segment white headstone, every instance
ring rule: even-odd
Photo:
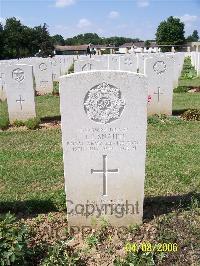
[[[145,166],[146,137],[147,95],[146,78],[142,75],[129,72],[117,71],[92,71],[88,72],[82,72],[60,77],[61,116],[62,138],[64,157],[65,187],[66,191],[68,212],[69,225],[74,226],[91,225],[93,220],[97,220],[104,217],[113,225],[119,226],[142,222],[143,210]]]
[[[5,72],[6,64],[0,64],[0,101],[4,101],[6,100],[6,96],[5,83]]]
[[[59,58],[52,58],[51,62],[52,66],[52,69],[53,81],[59,81],[59,77],[61,76],[61,69],[60,62]]]
[[[45,59],[41,60],[42,59],[38,59],[33,62],[34,78],[35,76],[36,92],[39,94],[45,94],[52,93],[53,89],[52,71],[52,67],[51,63],[49,59]]]
[[[148,90],[148,95],[149,99],[148,106],[148,115],[161,114],[171,115],[172,113],[172,108],[173,86],[173,63],[171,59],[163,56],[164,57],[156,58],[158,57],[145,59],[145,75],[147,76]]]
[[[33,86],[33,70],[32,66],[16,64],[12,66],[7,66],[5,79],[6,87],[7,103],[8,105],[9,119],[11,123],[17,120],[25,121],[36,116],[35,109],[34,89]]]
[[[126,56],[121,56],[120,59],[120,70],[125,71],[137,72],[137,59],[136,55],[124,55]]]

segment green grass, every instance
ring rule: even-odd
[[[25,205],[24,211],[32,211],[33,207],[35,211],[42,210],[57,209],[57,207],[62,208],[63,206],[64,194],[63,190],[64,186],[61,138],[60,130],[54,129],[56,130],[43,130],[16,132],[1,132],[0,143],[1,148],[0,153],[0,191],[1,197],[0,210],[4,209],[23,209]]]
[[[161,119],[156,117],[149,119],[147,135],[147,149],[145,185],[144,224],[139,226],[136,233],[128,234],[123,234],[125,241],[120,242],[122,250],[128,238],[132,243],[150,238],[150,242],[161,243],[169,242],[178,244],[179,248],[178,254],[164,253],[168,265],[183,265],[183,258],[187,257],[186,265],[192,265],[193,255],[198,252],[199,228],[200,176],[199,166],[200,150],[199,134],[200,130],[200,123],[196,121],[184,121],[174,117]],[[66,217],[65,205],[63,157],[61,139],[61,129],[57,128],[30,130],[23,131],[19,129],[0,132],[0,214],[10,211],[21,217],[29,218],[26,223],[33,223],[31,228],[36,232],[31,236],[31,240],[41,243],[46,243],[44,232],[45,225],[51,228],[59,227],[66,229],[68,224],[62,222]],[[117,256],[115,265],[129,265],[121,263],[136,263],[139,259],[141,265],[147,265],[154,257],[159,258],[160,253],[155,256],[153,252],[131,254],[123,259],[117,255],[119,247],[114,237],[106,241],[100,240],[99,235],[106,235],[104,231],[82,241],[80,247],[84,250],[84,242],[89,248],[85,254],[88,259],[94,259],[98,255],[106,258],[113,254]],[[59,118],[59,97],[50,95],[36,97],[37,116],[44,119]],[[173,110],[178,113],[190,108],[199,108],[200,100],[200,93],[174,93]],[[32,218],[35,214],[45,213],[49,217],[49,211],[55,216],[55,222],[39,221],[39,216]],[[53,242],[47,242],[49,248],[56,245],[59,238],[50,232],[49,239],[53,238]],[[0,116],[7,116],[7,103],[0,103]],[[40,248],[40,255],[37,259],[47,257],[45,250]],[[110,255],[103,252],[110,249]],[[60,262],[61,257],[60,252],[57,256]],[[103,265],[99,261],[95,265]],[[77,256],[72,253],[72,259]]]
[[[185,110],[190,109],[200,109],[200,93],[174,93],[173,102],[173,111]]]
[[[199,167],[200,145],[199,141],[200,123],[198,122],[184,122],[177,120],[169,120],[164,123],[159,123],[148,126],[147,151],[146,174],[147,172],[146,183],[146,196],[170,195],[184,194],[198,190],[200,193],[200,176]]]
[[[59,96],[47,95],[43,95],[45,96],[40,96],[36,97],[36,109],[37,115],[39,118],[52,117],[52,118],[55,117],[60,116]]]
[[[39,210],[60,209],[64,209],[64,187],[62,153],[61,138],[61,133],[59,129],[54,129],[44,130],[32,131],[19,131],[1,132],[0,143],[1,148],[0,153],[0,189],[1,197],[0,210],[5,209],[22,209],[30,212]],[[161,122],[153,125],[149,125],[148,129],[146,174],[147,172],[145,192],[146,196],[153,196],[179,194],[189,193],[200,188],[199,164],[200,152],[199,131],[200,133],[200,123],[196,122],[187,122],[176,120],[168,120],[164,123]]]
[[[0,117],[3,117],[8,118],[8,111],[7,102],[6,101],[2,102],[0,100]]]
[[[199,87],[200,85],[200,76],[198,77],[197,77],[193,79],[190,80],[186,79],[179,79],[179,86],[184,86]]]

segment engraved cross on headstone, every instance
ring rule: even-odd
[[[160,88],[161,87],[158,87],[158,91],[153,93],[158,95],[158,99],[157,97],[159,103],[160,99],[160,94],[162,94],[164,93],[161,93]]]
[[[22,111],[22,102],[26,101],[24,100],[23,100],[21,95],[20,95],[18,100],[15,101],[18,103],[20,103],[20,107]]]
[[[103,175],[103,196],[106,196],[107,194],[107,173],[118,173],[119,171],[119,169],[107,169],[107,155],[103,155],[103,169],[101,170],[97,170],[91,169],[91,174],[94,173],[102,173]]]

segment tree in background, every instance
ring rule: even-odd
[[[199,39],[198,31],[196,30],[194,30],[192,34],[193,35],[189,35],[186,40],[188,41],[186,42],[197,42]]]
[[[157,44],[162,45],[181,45],[185,43],[185,39],[184,34],[185,33],[184,28],[184,23],[181,22],[179,18],[175,18],[172,16],[170,16],[166,21],[162,21],[158,27],[157,30],[156,34],[156,38]]]
[[[57,35],[52,36],[52,40],[54,45],[65,45],[65,41],[62,35],[61,35],[55,34]]]
[[[3,59],[4,55],[3,54],[4,40],[4,35],[3,26],[0,22],[0,52],[1,50],[0,55],[0,59]]]
[[[92,43],[93,44],[102,44],[102,38],[101,38],[95,33],[86,33],[84,34],[80,34],[71,38],[66,39],[65,42],[66,45],[80,45]]]
[[[4,37],[4,41],[3,54],[5,58],[16,58],[20,56],[23,51],[25,45],[25,41],[23,38],[23,32],[24,28],[20,21],[13,17],[6,20],[6,23],[4,27],[3,33]]]
[[[149,49],[151,46],[151,42],[148,40],[146,40],[144,44],[145,48]]]
[[[3,59],[18,58],[22,57],[33,56],[41,49],[41,56],[47,56],[52,53],[53,49],[54,49],[53,44],[52,38],[49,34],[47,25],[40,26],[32,28],[22,25],[22,23],[14,17],[7,19],[4,27],[0,24],[0,49],[1,47],[0,58]]]
[[[45,22],[43,26],[38,26],[33,28],[33,37],[34,37],[32,42],[34,45],[35,51],[37,52],[38,51],[41,50],[40,55],[40,56],[44,57],[48,57],[48,56],[53,54],[53,51],[54,49],[52,37],[50,36],[48,31],[48,27],[46,23]],[[36,51],[36,48],[38,50]]]
[[[96,33],[87,33],[83,34],[80,34],[71,38],[66,39],[65,42],[66,45],[80,45],[87,44],[91,43],[95,45],[106,45],[104,46],[114,45],[118,47],[119,46],[125,43],[139,41],[139,39],[138,38],[134,39],[130,38],[120,37],[114,36],[116,37],[110,37],[106,38],[98,36]]]

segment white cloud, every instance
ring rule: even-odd
[[[195,15],[192,15],[186,14],[180,17],[180,18],[182,22],[186,23],[190,23],[194,22],[199,18]]]
[[[91,24],[91,23],[88,19],[84,18],[83,18],[81,19],[80,19],[77,25],[77,27],[82,29],[83,28],[89,27]]]
[[[56,7],[60,7],[60,8],[68,6],[75,4],[75,0],[56,0],[55,5]]]
[[[111,19],[115,19],[119,17],[119,12],[115,11],[111,11],[109,14],[109,18]]]
[[[138,7],[148,7],[150,3],[150,1],[148,0],[138,0],[137,3]]]

